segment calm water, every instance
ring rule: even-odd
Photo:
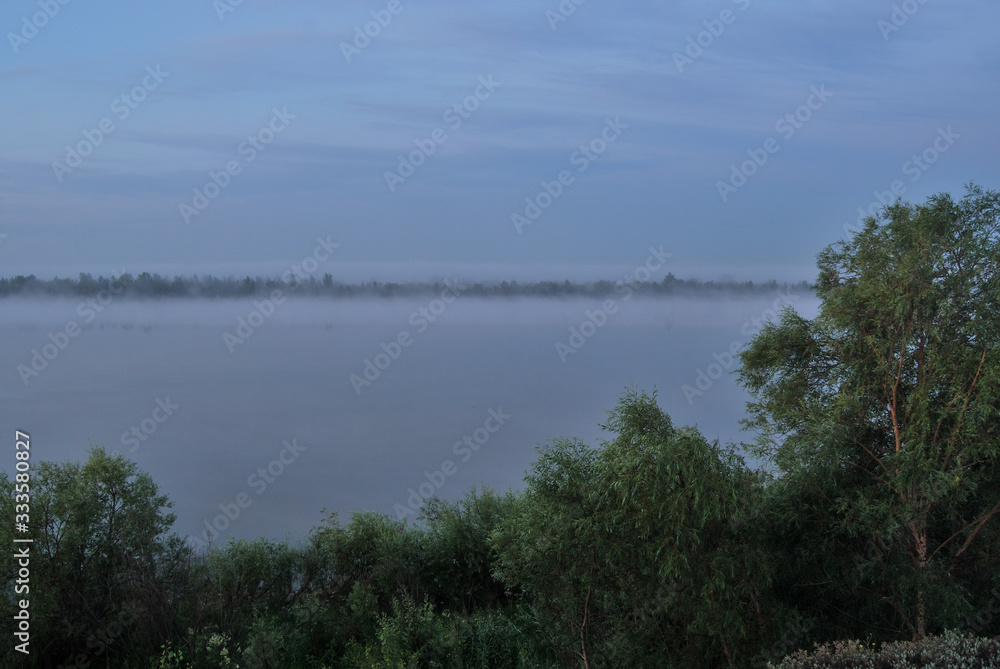
[[[66,301],[0,301],[0,430],[12,442],[15,428],[32,434],[34,460],[79,460],[92,443],[121,451],[149,473],[175,504],[177,533],[204,537],[205,525],[227,510],[236,518],[215,520],[221,536],[299,538],[322,519],[322,508],[342,513],[368,509],[399,515],[424,489],[452,499],[481,482],[497,488],[518,487],[538,445],[566,435],[595,443],[605,435],[598,426],[627,385],[657,391],[660,402],[677,424],[697,424],[708,437],[726,442],[751,439],[737,428],[746,397],[728,372],[717,378],[730,348],[746,342],[776,299],[621,301],[602,327],[585,326],[584,345],[561,361],[555,343],[570,345],[570,327],[579,328],[602,302],[590,300],[457,300],[431,322],[416,310],[437,307],[430,300],[364,301],[291,300],[280,306],[230,352],[223,336],[254,311],[253,301],[113,302],[99,313]],[[31,369],[33,350],[50,355],[47,366],[25,383],[17,366]],[[813,317],[818,303],[802,293],[792,303],[801,314]],[[384,367],[370,385],[360,385],[367,359]],[[57,336],[71,322],[82,329],[73,338]],[[700,368],[702,396],[693,396]],[[403,332],[407,347],[392,346]],[[3,465],[13,471],[12,456]]]

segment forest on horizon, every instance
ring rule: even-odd
[[[310,274],[288,272],[282,277],[218,277],[210,275],[165,277],[156,273],[142,272],[137,275],[125,273],[115,277],[93,276],[89,273],[80,273],[77,279],[62,278],[40,279],[31,274],[0,278],[0,297],[86,297],[104,293],[111,295],[144,298],[242,298],[268,295],[275,290],[304,296],[345,298],[368,297],[408,297],[436,294],[453,285],[456,294],[475,297],[601,297],[624,292],[650,297],[683,296],[757,295],[782,290],[812,290],[809,282],[702,281],[697,279],[680,279],[670,272],[659,281],[624,279],[588,282],[554,281],[518,281],[468,282],[464,281],[382,282],[376,280],[347,283],[336,280],[327,272],[319,279]]]

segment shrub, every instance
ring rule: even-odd
[[[955,632],[947,632],[941,636],[927,636],[922,641],[885,643],[878,651],[858,641],[842,641],[818,646],[814,652],[799,651],[782,660],[777,669],[956,669],[1000,669],[1000,637],[987,639],[961,635]],[[776,666],[768,663],[769,669]]]
[[[554,654],[547,650],[541,642],[540,625],[534,610],[527,606],[519,605],[503,610],[479,611],[469,616],[462,628],[462,661],[464,667],[483,669],[553,669],[560,666]]]
[[[401,600],[394,601],[392,613],[379,615],[377,639],[363,648],[354,645],[348,652],[348,664],[359,669],[408,669],[412,667],[425,667],[437,669],[460,669],[461,665],[459,636],[456,627],[456,622],[447,612],[436,613],[432,604],[427,602],[418,605],[407,595]]]

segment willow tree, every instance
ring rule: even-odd
[[[576,440],[559,440],[542,449],[531,470],[520,509],[499,526],[492,539],[498,554],[496,573],[511,586],[522,588],[543,622],[543,642],[559,651],[564,666],[599,667],[745,667],[755,659],[772,617],[780,614],[768,599],[769,568],[753,527],[760,481],[735,454],[706,439],[697,429],[676,427],[650,394],[628,391],[603,427],[618,436],[597,449]]]
[[[753,395],[745,425],[758,431],[757,454],[771,459],[785,481],[821,481],[831,532],[856,538],[858,568],[877,567],[883,572],[870,594],[889,603],[903,629],[918,637],[956,619],[946,612],[970,611],[971,586],[960,577],[974,567],[986,544],[996,541],[1000,510],[1000,238],[1000,194],[970,185],[960,202],[939,193],[920,206],[899,202],[870,218],[854,237],[830,246],[819,255],[817,293],[822,302],[816,319],[808,320],[786,309],[779,323],[766,326],[741,355],[740,381]]]

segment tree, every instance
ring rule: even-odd
[[[594,486],[597,479],[597,451],[578,440],[560,439],[541,450],[527,478],[528,490],[519,500],[519,506],[493,534],[493,543],[498,554],[496,575],[511,587],[525,590],[546,624],[541,627],[545,644],[553,647],[562,655],[564,665],[591,666],[594,642],[599,641],[603,633],[601,616],[591,604],[591,597],[602,576],[600,548],[601,539]]]
[[[490,544],[490,535],[517,508],[517,499],[513,493],[501,495],[483,486],[480,490],[470,490],[461,501],[449,502],[433,497],[426,501],[421,512],[424,539],[421,560],[422,573],[421,577],[430,600],[452,611],[469,614],[475,611],[496,608],[508,602],[503,583],[494,578],[492,570],[497,556]]]
[[[334,655],[343,655],[350,640],[373,639],[377,631],[380,614],[392,611],[392,601],[408,598],[415,602],[423,602],[425,593],[420,582],[421,533],[383,514],[366,512],[354,514],[346,526],[340,523],[336,514],[330,514],[324,522],[313,530],[303,554],[303,581],[296,604],[300,627],[308,629],[315,648],[325,648]]]
[[[694,428],[676,428],[651,396],[631,391],[624,396],[604,427],[619,436],[599,450],[574,440],[560,440],[542,450],[527,479],[528,487],[519,510],[493,534],[499,556],[497,573],[513,586],[524,588],[550,629],[551,643],[585,667],[618,666],[734,666],[747,663],[755,653],[770,617],[781,614],[766,601],[769,569],[750,522],[755,514],[759,479],[733,454],[708,441]]]
[[[820,312],[812,321],[786,309],[779,323],[766,326],[741,355],[740,381],[753,395],[744,425],[759,432],[756,453],[776,465],[785,485],[798,486],[812,495],[830,549],[848,550],[869,598],[893,610],[898,624],[916,638],[969,616],[976,574],[995,569],[988,561],[989,545],[996,546],[995,519],[1000,512],[1000,392],[1000,194],[970,185],[961,202],[941,193],[916,206],[899,202],[870,218],[854,237],[830,246],[818,256]],[[827,560],[824,551],[814,551],[813,560]]]
[[[617,666],[655,666],[667,658],[672,666],[744,666],[755,654],[770,620],[783,615],[768,602],[769,567],[754,528],[761,482],[736,453],[708,440],[695,428],[677,428],[657,405],[654,397],[629,391],[603,427],[619,435],[602,450],[602,499],[611,539],[604,550],[604,559],[617,565],[618,584],[607,596],[620,613],[616,632]]]
[[[120,455],[111,455],[100,448],[93,448],[84,464],[39,462],[30,482],[31,506],[31,570],[30,583],[32,639],[31,657],[36,666],[54,666],[84,655],[92,662],[135,651],[132,659],[146,659],[140,649],[152,650],[152,638],[165,633],[166,605],[159,583],[170,552],[181,549],[164,535],[175,518],[165,511],[172,505],[158,491],[150,476]],[[0,477],[4,515],[7,520],[0,528],[0,537],[12,546],[10,534],[13,523],[13,484],[4,472]],[[2,565],[6,592],[12,593],[16,571],[8,554]]]

